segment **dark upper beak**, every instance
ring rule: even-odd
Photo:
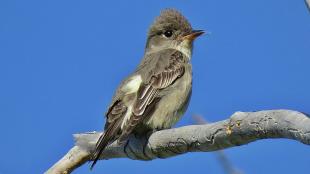
[[[199,36],[205,33],[204,32],[203,30],[193,30],[189,33],[188,33],[182,37],[182,40],[187,40],[185,39],[190,40],[191,40],[191,41],[195,39]]]

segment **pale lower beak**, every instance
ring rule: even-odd
[[[193,30],[188,34],[187,34],[181,38],[183,39],[181,40],[190,40],[191,41],[195,39],[201,35],[205,33],[204,32],[203,30]]]

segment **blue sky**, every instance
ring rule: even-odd
[[[0,174],[42,173],[65,154],[73,145],[72,134],[86,131],[101,130],[104,123],[103,114],[108,106],[114,91],[121,79],[133,71],[143,55],[147,29],[162,8],[173,7],[180,10],[191,22],[194,28],[208,30],[212,35],[201,37],[196,41],[192,60],[194,72],[193,96],[188,111],[177,126],[193,124],[192,114],[201,114],[210,122],[226,119],[235,111],[251,111],[267,109],[291,109],[310,113],[309,51],[310,47],[310,14],[302,0],[247,1],[243,0],[227,1],[179,1],[175,0],[167,1],[115,1],[105,2],[97,0],[90,1],[72,0],[65,1],[13,0],[1,0],[0,5],[0,111],[1,121],[0,126],[1,136],[0,151],[1,155]],[[247,145],[226,150],[227,155],[238,169],[248,174],[271,173],[307,173],[309,166],[310,147],[291,140],[275,139],[255,142]],[[205,171],[205,173],[224,173],[214,153],[192,153],[168,159],[147,162],[124,159],[116,159],[99,162],[95,169],[91,172],[86,164],[73,173],[134,173],[184,173]]]

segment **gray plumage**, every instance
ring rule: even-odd
[[[128,136],[132,133],[139,134],[143,134],[150,131],[165,129],[172,127],[179,119],[185,111],[189,102],[192,86],[192,68],[190,63],[192,47],[192,41],[204,32],[192,30],[191,26],[184,16],[176,10],[167,9],[159,16],[151,26],[148,35],[145,54],[144,57],[134,73],[133,73],[123,81],[116,91],[106,115],[105,133],[101,135],[97,143],[96,148],[93,154],[93,162],[91,168],[95,165],[105,147],[116,140],[121,143],[127,140]]]

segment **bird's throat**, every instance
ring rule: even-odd
[[[146,54],[151,54],[167,49],[173,49],[177,50],[181,52],[190,60],[192,55],[192,42],[187,40],[185,40],[181,42],[176,42],[169,44],[163,44],[159,46],[156,46],[152,45],[146,50]]]
[[[189,41],[186,40],[182,42],[174,47],[173,49],[175,49],[181,52],[185,55],[186,55],[189,60],[191,59],[192,53],[192,43]]]

